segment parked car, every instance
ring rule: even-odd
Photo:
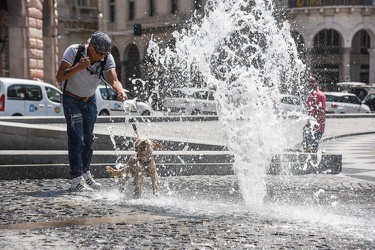
[[[355,94],[342,92],[327,92],[325,93],[326,97],[326,105],[327,113],[337,113],[341,114],[346,113],[371,113],[370,109],[367,105],[362,103],[361,101]]]
[[[375,90],[369,90],[367,94],[362,102],[363,103],[370,107],[371,112],[375,112]]]
[[[277,114],[280,114],[284,116],[294,116],[294,115],[298,116],[302,114],[306,114],[306,109],[305,105],[303,101],[300,97],[294,95],[286,94],[281,94],[279,98],[279,101],[275,103],[275,107]]]
[[[126,90],[126,92],[128,99],[123,103],[117,100],[117,94],[112,88],[104,86],[99,86],[96,91],[96,96],[98,111],[99,116],[108,116],[130,114],[141,115],[143,116],[152,114],[152,110],[151,106],[145,103],[140,101],[133,93]],[[125,108],[123,107],[125,103]]]
[[[212,114],[217,114],[216,103],[214,99],[214,91],[206,89],[182,88],[176,88],[171,91],[168,96],[164,98],[163,104],[163,108],[164,114],[185,114],[189,115]]]
[[[57,88],[51,84],[39,81],[14,78],[8,78],[4,77],[0,79],[0,116],[63,116],[63,110],[61,100],[62,92]]]
[[[370,92],[374,92],[375,90],[375,86],[374,84],[370,85],[365,83],[357,82],[339,82],[341,83],[337,83],[337,84],[342,92],[346,92],[354,94],[359,97],[360,100],[363,101],[369,93]]]

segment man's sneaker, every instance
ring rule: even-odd
[[[91,188],[86,186],[85,183],[83,176],[78,177],[74,178],[73,178],[71,182],[71,186],[70,190],[73,191],[89,191],[94,190]]]
[[[83,177],[86,183],[90,187],[94,189],[100,189],[102,186],[103,185],[95,181],[91,175],[90,171],[86,171],[88,172],[83,173]]]

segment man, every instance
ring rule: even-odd
[[[315,153],[318,151],[319,143],[323,135],[325,129],[326,113],[326,97],[322,91],[318,88],[318,82],[316,78],[311,75],[308,79],[309,89],[309,93],[306,102],[307,112],[309,119],[307,123],[304,128],[303,135],[303,148],[305,152],[311,153]]]
[[[63,104],[64,112],[67,124],[68,146],[69,159],[71,178],[72,176],[71,187],[72,191],[88,190],[101,188],[101,184],[95,181],[90,174],[90,167],[93,150],[94,135],[93,131],[97,116],[97,108],[96,104],[95,91],[100,81],[99,76],[103,67],[108,76],[109,82],[113,88],[118,94],[117,99],[123,102],[127,98],[124,90],[118,79],[115,69],[115,63],[113,57],[110,53],[111,45],[112,41],[108,35],[102,32],[94,32],[91,37],[88,44],[81,45],[81,47],[77,44],[69,46],[64,53],[63,58],[57,73],[56,78],[58,82],[64,82],[62,86],[63,92]]]

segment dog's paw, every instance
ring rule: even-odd
[[[160,192],[158,191],[154,191],[153,193],[155,197],[159,197],[160,196]]]

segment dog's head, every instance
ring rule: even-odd
[[[162,150],[163,149],[162,145],[156,142],[144,137],[138,137],[136,141],[135,142],[135,150],[137,154],[138,158],[140,158],[141,161],[146,162],[150,161],[152,156],[153,150],[156,149]]]

